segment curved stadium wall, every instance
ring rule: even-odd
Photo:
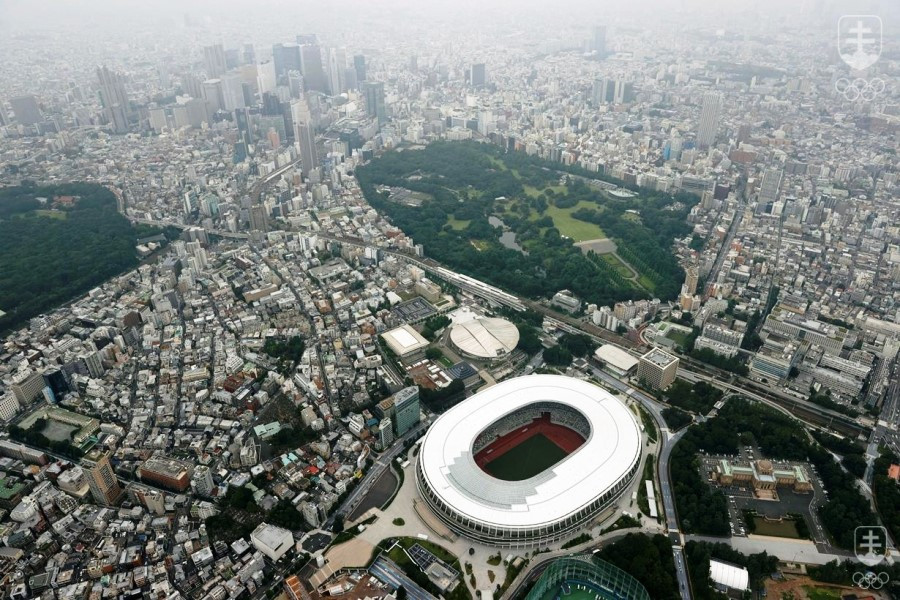
[[[431,427],[423,440],[416,466],[416,479],[419,492],[436,516],[452,530],[466,537],[492,546],[505,547],[544,545],[565,539],[589,523],[601,512],[616,501],[633,480],[640,463],[642,447],[639,428],[630,410],[616,398],[592,384],[577,379],[551,375],[533,375],[505,381],[477,394],[444,413]],[[475,455],[489,444],[537,415],[547,414],[554,424],[562,425],[583,437],[585,441],[564,458],[536,475],[519,481],[500,480],[490,475],[477,464]]]

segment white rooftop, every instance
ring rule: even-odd
[[[454,345],[463,352],[477,357],[492,358],[505,355],[514,350],[519,340],[519,333],[517,328],[513,323],[501,318],[478,318],[454,324],[450,330],[450,338]]]
[[[744,590],[748,589],[749,578],[748,569],[713,559],[710,559],[710,577],[716,583],[737,590]]]
[[[627,371],[636,367],[640,360],[626,351],[619,348],[611,344],[607,344],[598,348],[594,353],[596,358],[622,371]]]
[[[420,349],[427,346],[429,342],[417,332],[408,323],[383,334],[383,338],[389,346],[398,356],[402,356]]]
[[[459,513],[475,520],[507,527],[529,528],[556,522],[576,512],[616,485],[640,459],[642,446],[638,426],[632,413],[625,405],[603,389],[582,380],[556,375],[531,375],[508,380],[490,387],[453,407],[438,418],[429,429],[422,444],[419,458],[422,471],[433,490]],[[482,471],[475,462],[472,450],[474,440],[481,431],[504,416],[528,405],[543,400],[565,405],[581,413],[592,427],[589,437],[577,450],[544,472],[522,481],[501,481]]]

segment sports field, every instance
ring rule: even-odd
[[[487,463],[484,467],[489,474],[499,479],[507,481],[520,481],[532,477],[554,465],[568,454],[541,432],[526,439],[516,446],[510,449],[495,459]]]

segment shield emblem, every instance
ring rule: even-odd
[[[882,50],[882,19],[876,15],[843,15],[838,22],[838,51],[841,58],[851,69],[858,71],[866,69],[874,64],[880,57]]]
[[[857,559],[865,565],[871,567],[879,564],[887,559],[888,544],[888,540],[886,528],[882,526],[858,526],[854,532],[854,549]]]

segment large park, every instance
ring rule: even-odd
[[[460,271],[525,296],[545,298],[564,288],[597,305],[648,297],[675,298],[685,275],[671,249],[673,241],[691,233],[685,218],[697,198],[687,195],[673,196],[659,192],[642,190],[599,173],[540,159],[522,152],[505,152],[497,146],[470,142],[437,142],[426,147],[389,152],[355,171],[368,202],[424,247],[427,255]]]

